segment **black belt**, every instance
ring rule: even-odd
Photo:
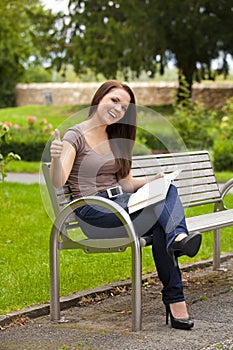
[[[114,198],[121,194],[123,194],[122,187],[120,186],[115,186],[117,187],[113,187],[99,192],[96,194],[106,198]]]

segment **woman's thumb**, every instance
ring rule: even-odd
[[[55,129],[55,139],[59,141],[61,141],[60,135],[60,131],[57,129]]]

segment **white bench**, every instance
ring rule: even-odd
[[[119,205],[108,199],[96,196],[85,197],[77,200],[71,201],[71,194],[68,186],[64,186],[62,189],[56,190],[53,186],[50,177],[48,163],[43,163],[42,168],[55,216],[55,220],[52,227],[50,245],[50,288],[51,292],[50,301],[50,309],[51,319],[55,321],[60,319],[60,284],[59,261],[59,251],[66,249],[82,249],[85,253],[121,252],[130,246],[132,253],[132,330],[137,331],[141,330],[142,321],[141,308],[141,282],[142,278],[141,259],[141,247],[151,244],[151,237],[143,237],[138,240],[129,216]],[[132,169],[134,176],[152,176],[159,172],[168,173],[178,169],[182,170],[174,182],[177,188],[184,207],[194,207],[214,203],[214,211],[211,213],[187,218],[187,224],[190,232],[197,231],[203,232],[214,231],[213,264],[214,269],[220,268],[220,229],[229,226],[233,226],[233,209],[227,209],[224,205],[224,197],[233,185],[233,178],[220,188],[216,180],[213,167],[207,150],[194,152],[175,153],[141,156],[137,156],[133,157]],[[77,208],[86,204],[97,204],[109,209],[117,215],[125,227],[129,238],[109,239],[93,239],[83,238],[80,240],[73,240],[69,235],[70,230],[79,226],[77,218],[72,212]]]

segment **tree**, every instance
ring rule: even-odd
[[[228,74],[228,67],[226,59],[227,54],[233,54],[233,34],[232,30],[233,16],[233,0],[221,0],[217,1],[205,0],[174,0],[170,1],[162,0],[117,0],[112,1],[96,0],[70,0],[69,4],[70,14],[70,42],[68,46],[66,59],[72,62],[77,73],[81,73],[90,67],[97,73],[102,73],[108,78],[115,78],[118,71],[122,71],[127,79],[130,71],[137,76],[145,69],[152,78],[158,70],[162,74],[168,61],[173,59],[178,68],[180,83],[183,75],[189,85],[190,92],[194,80],[200,81],[207,78],[214,79],[215,75],[223,72]],[[222,63],[214,73],[211,68],[211,61],[221,55]]]
[[[45,11],[40,0],[9,0],[0,2],[0,87],[0,107],[14,106],[14,90],[16,83],[20,80],[29,64],[37,64],[45,60],[53,59],[58,46],[57,41],[55,24],[56,20],[56,16],[52,14],[50,10]]]

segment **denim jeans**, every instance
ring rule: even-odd
[[[178,234],[182,232],[188,233],[184,215],[184,210],[175,186],[171,185],[168,191],[166,199],[161,202],[134,213],[130,214],[137,235],[142,236],[149,233],[153,236],[152,251],[159,278],[163,285],[162,293],[164,303],[172,303],[184,300],[183,289],[181,275],[178,263],[175,266],[167,251],[168,248]],[[98,206],[92,206],[86,205],[76,210],[76,215],[79,217],[81,226],[86,235],[91,238],[127,237],[126,231],[117,217],[106,209]],[[127,203],[130,195],[125,193],[112,199],[124,208],[128,212]]]

